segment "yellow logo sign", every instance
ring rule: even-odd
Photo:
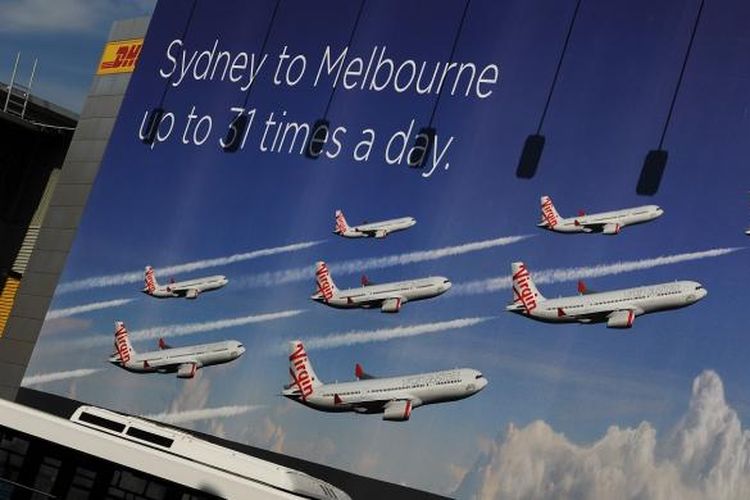
[[[143,45],[143,38],[111,42],[105,46],[97,71],[97,75],[102,75],[133,72]]]

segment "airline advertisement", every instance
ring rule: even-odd
[[[326,0],[312,3],[277,0],[160,0],[144,40],[113,46],[103,75],[137,64],[23,385],[436,494],[465,499],[526,498],[750,498],[750,344],[747,340],[748,269],[750,78],[749,4],[736,0],[597,1],[559,0]]]

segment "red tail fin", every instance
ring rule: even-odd
[[[336,288],[327,266],[324,262],[320,261],[316,263],[316,281],[318,289],[325,301],[329,301],[334,295]]]
[[[335,219],[336,223],[334,232],[338,234],[343,234],[347,232],[349,228],[345,217],[342,210],[336,210],[335,215]]]

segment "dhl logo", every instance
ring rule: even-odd
[[[554,228],[557,224],[558,220],[555,214],[552,201],[548,196],[542,204],[542,214],[545,221],[546,221],[550,228]]]
[[[143,46],[143,38],[122,41],[110,42],[105,46],[97,71],[97,75],[102,75],[132,72],[135,67]]]
[[[293,383],[297,385],[301,393],[302,400],[304,400],[313,393],[313,380],[307,368],[308,364],[308,358],[306,353],[302,344],[298,343],[293,353],[289,355],[290,366],[290,374],[293,380]]]
[[[527,314],[530,314],[537,306],[535,295],[530,285],[530,274],[524,264],[522,265],[512,277],[513,281],[513,289],[516,297],[514,301],[522,303]]]

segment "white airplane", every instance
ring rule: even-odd
[[[363,238],[367,237],[384,238],[390,233],[407,229],[416,224],[416,219],[412,217],[405,217],[370,223],[366,223],[356,226],[349,226],[343,213],[341,210],[336,210],[335,215],[336,223],[334,233],[347,238]]]
[[[445,293],[451,286],[451,282],[445,277],[433,277],[381,284],[371,284],[363,277],[363,287],[340,290],[335,285],[325,262],[319,261],[316,265],[316,280],[318,291],[311,296],[312,300],[325,304],[331,307],[344,309],[353,308],[380,308],[383,313],[397,313],[406,302],[431,298]]]
[[[607,235],[619,234],[625,226],[648,222],[661,216],[665,212],[658,205],[648,205],[614,211],[590,214],[580,212],[577,217],[564,218],[560,216],[549,196],[541,196],[541,204],[542,220],[537,226],[554,232],[565,233],[599,233]]]
[[[213,276],[178,282],[171,280],[169,284],[165,285],[161,285],[156,281],[154,269],[150,266],[146,266],[144,274],[145,288],[141,291],[148,295],[157,298],[173,298],[177,297],[191,299],[196,299],[200,293],[215,290],[223,287],[228,283],[228,279],[222,275]]]
[[[193,378],[197,370],[206,366],[221,364],[232,361],[240,357],[246,351],[241,342],[233,340],[175,348],[168,346],[163,339],[159,339],[159,351],[136,353],[130,342],[127,330],[123,322],[115,321],[115,339],[114,343],[115,353],[109,358],[109,362],[128,371],[136,373],[176,373],[177,378]]]
[[[607,323],[607,328],[631,328],[636,317],[644,314],[680,308],[696,303],[707,295],[707,291],[700,283],[693,281],[679,281],[605,292],[593,292],[586,289],[583,282],[579,282],[579,295],[552,299],[546,299],[538,290],[529,271],[523,262],[513,262],[512,267],[513,301],[505,310],[540,321],[550,323]]]
[[[387,378],[377,378],[365,373],[360,365],[356,364],[355,373],[358,380],[352,382],[325,384],[317,377],[301,341],[290,341],[290,369],[291,383],[284,387],[282,394],[286,397],[314,409],[327,412],[353,412],[363,414],[383,413],[383,420],[392,421],[408,421],[413,409],[425,405],[460,400],[473,395],[482,390],[488,382],[481,372],[473,369],[460,369]]]

